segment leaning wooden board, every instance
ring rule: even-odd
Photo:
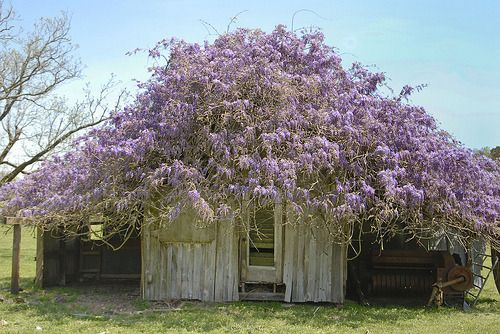
[[[497,264],[493,271],[494,278],[497,289],[500,294],[500,263],[497,263]],[[500,261],[500,253],[496,251],[492,248],[491,251],[492,258],[492,262],[494,261],[495,257],[498,257]]]

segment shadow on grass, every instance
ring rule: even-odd
[[[153,332],[162,330],[203,332],[212,331],[245,332],[256,332],[269,330],[269,326],[277,329],[287,326],[329,331],[336,329],[356,330],[374,325],[412,322],[424,317],[438,320],[444,316],[461,316],[462,310],[449,308],[433,309],[435,308],[392,306],[362,306],[348,301],[342,308],[329,304],[286,304],[278,302],[254,302],[208,303],[181,301],[173,303],[150,303],[142,300],[139,296],[114,286],[89,286],[42,289],[31,288],[22,292],[19,296],[25,299],[27,303],[0,306],[2,311],[13,315],[20,312],[28,316],[42,317],[56,327],[70,321],[82,321],[90,325],[103,322],[129,328],[134,332],[139,331]],[[500,304],[498,300],[488,298],[479,301],[477,309],[470,312],[482,312],[488,308],[498,310]],[[120,303],[124,304],[125,313],[112,311],[120,307]],[[122,293],[128,293],[130,297],[124,298]],[[0,284],[6,282],[2,277]],[[97,304],[89,306],[88,302]],[[8,299],[13,296],[5,295]]]

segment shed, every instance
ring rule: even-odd
[[[356,261],[347,261],[357,256],[348,253],[349,244],[333,242],[328,229],[320,224],[296,222],[284,203],[276,203],[262,207],[248,209],[242,214],[243,222],[232,219],[221,220],[209,225],[199,225],[193,210],[184,210],[174,222],[167,223],[152,209],[146,209],[141,233],[135,231],[127,239],[115,234],[105,245],[99,240],[85,240],[81,238],[61,239],[56,231],[38,233],[37,254],[37,286],[44,287],[88,280],[125,280],[135,282],[140,288],[142,297],[147,300],[169,300],[180,299],[216,302],[247,300],[269,300],[289,302],[326,302],[340,304],[344,302],[347,292],[351,290],[351,298],[357,298],[360,290],[369,297],[383,296],[427,297],[433,283],[443,279],[451,268],[462,262],[458,255],[465,255],[463,248],[430,245],[423,248],[414,243],[407,243],[398,238],[387,244],[382,252],[368,235],[361,240],[364,246]],[[98,220],[89,222],[89,235],[102,231]],[[463,292],[448,290],[449,299],[463,300]]]
[[[288,302],[320,302],[343,303],[345,294],[347,263],[346,246],[330,241],[329,232],[303,224],[291,224],[282,202],[245,214],[246,227],[228,219],[207,227],[198,227],[189,213],[184,213],[172,224],[165,228],[152,224],[146,224],[142,236],[142,295],[147,299],[196,299],[204,301],[269,300],[278,300]]]
[[[68,240],[59,239],[56,233],[38,233],[37,268],[37,284],[42,287],[67,284],[88,279],[139,279],[143,298],[150,300],[188,299],[205,301],[276,300],[288,302],[319,302],[344,303],[347,269],[347,247],[332,241],[327,231],[308,224],[292,224],[282,202],[245,214],[246,226],[229,219],[206,226],[199,226],[192,212],[186,210],[172,223],[166,224],[153,212],[147,212],[144,219],[150,223],[143,224],[142,231],[128,239],[119,250],[114,251],[107,245],[95,241],[76,238]],[[114,237],[115,246],[124,241]]]

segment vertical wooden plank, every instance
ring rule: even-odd
[[[248,246],[249,242],[249,222],[248,205],[248,201],[245,197],[242,202],[242,219],[243,225],[241,230],[239,234],[240,236],[240,244],[239,242],[240,250],[240,281],[244,282],[247,281],[247,277],[249,260],[249,250]]]
[[[180,298],[183,299],[187,299],[187,295],[188,277],[188,264],[187,266],[188,260],[188,256],[189,248],[188,250],[189,245],[186,243],[180,243],[179,242],[178,247],[183,251],[179,253],[181,256],[179,259],[181,276],[180,293]]]
[[[239,299],[239,270],[238,253],[239,235],[235,222],[232,222],[233,230],[232,236],[233,244],[233,252],[232,261],[233,263],[232,268],[233,266],[232,277],[233,301],[238,301]]]
[[[313,234],[312,228],[309,228],[308,238],[309,248],[309,256],[310,258],[308,272],[308,290],[309,292],[307,301],[314,301],[316,298],[316,291],[317,287],[316,280],[317,254],[317,246],[316,241]]]
[[[194,277],[194,248],[195,244],[191,244],[187,244],[188,248],[187,265],[187,271],[188,269],[187,276],[188,276],[187,281],[187,298],[189,299],[193,299],[193,295],[194,293],[193,291],[194,287],[193,283]]]
[[[311,261],[314,261],[314,256],[311,256],[310,251],[310,245],[311,241],[310,236],[310,229],[306,228],[304,232],[304,267],[303,271],[304,271],[303,275],[304,285],[304,301],[306,301],[310,300],[311,296],[310,287],[310,282],[309,284],[310,279],[309,275],[310,269],[309,271]]]
[[[148,257],[148,265],[146,269],[146,284],[148,288],[149,298],[147,299],[156,300],[160,299],[160,295],[158,294],[157,279],[157,273],[158,269],[156,265],[158,261],[158,257],[159,255],[157,251],[158,247],[157,245],[158,240],[154,237],[153,232],[153,226],[149,224],[148,229],[148,233],[145,237],[147,240],[147,245],[148,247],[146,256]]]
[[[208,284],[206,285],[208,293],[207,298],[208,301],[216,301],[215,295],[215,291],[216,269],[216,261],[217,249],[216,238],[210,245],[209,251],[207,254],[207,265],[208,263],[206,274],[207,274],[206,281]]]
[[[333,247],[332,266],[332,302],[336,303],[340,303],[342,301],[343,287],[342,279],[343,275],[343,267],[341,258],[343,253],[340,245],[335,244]]]
[[[275,261],[276,275],[275,282],[279,283],[283,282],[283,216],[282,205],[281,200],[275,204],[274,211],[274,222],[275,238],[274,242],[275,246],[274,250],[275,254]]]
[[[229,231],[230,227],[227,221],[219,221],[217,224],[215,267],[215,284],[214,301],[225,301],[229,298],[228,293],[229,271],[228,265],[229,263],[229,253],[231,249],[231,243],[229,238],[230,234]]]
[[[177,245],[173,244],[168,244],[168,245],[171,250],[171,262],[169,263],[171,275],[170,288],[169,287],[170,294],[169,299],[177,299],[179,298],[177,294],[178,292],[178,276],[179,272],[178,265],[178,249]]]
[[[319,250],[320,254],[319,259],[319,276],[318,297],[318,301],[328,301],[326,293],[327,287],[327,278],[326,276],[328,271],[327,258],[327,251],[328,245],[323,235],[318,235]]]
[[[320,284],[320,278],[321,256],[321,248],[320,243],[318,239],[318,230],[316,230],[314,242],[316,254],[315,269],[315,275],[314,273],[315,278],[314,283],[315,283],[314,292],[314,302],[318,302],[319,300],[319,291],[321,287]]]
[[[221,231],[218,233],[222,234],[222,238],[223,245],[218,249],[221,249],[222,255],[221,261],[224,268],[223,271],[221,291],[222,293],[222,301],[227,301],[229,297],[228,295],[229,275],[229,259],[231,247],[229,236],[229,226],[226,221],[223,221],[221,225]]]
[[[314,242],[311,235],[311,228],[308,228],[306,236],[307,238],[306,250],[308,259],[307,264],[307,270],[306,268],[307,276],[305,277],[306,283],[306,287],[307,289],[305,299],[306,301],[310,301],[314,300],[314,279],[315,279],[314,275],[315,271],[310,268],[315,268],[312,262],[316,261]]]
[[[233,283],[232,279],[233,273],[233,263],[232,259],[233,253],[233,235],[232,231],[233,227],[230,222],[224,222],[225,228],[225,241],[227,246],[225,248],[225,257],[226,269],[224,285],[225,294],[224,297],[224,301],[233,301],[233,287],[232,283]]]
[[[44,278],[43,272],[44,262],[44,252],[43,231],[39,228],[37,228],[36,249],[36,269],[35,286],[39,288],[43,288],[44,286],[43,282]]]
[[[178,254],[178,294],[180,299],[186,298],[186,290],[187,286],[186,277],[186,253],[187,249],[183,243],[176,243],[176,247],[177,246],[179,251]]]
[[[186,243],[187,252],[186,259],[186,297],[187,299],[191,299],[193,295],[193,268],[194,264],[193,259],[194,244],[188,243]]]
[[[151,242],[151,250],[152,254],[151,261],[152,259],[151,266],[152,270],[151,271],[153,276],[152,279],[152,286],[155,300],[160,300],[161,298],[162,291],[160,291],[160,284],[161,272],[163,267],[159,265],[160,261],[161,251],[162,245],[158,237],[158,230],[152,230]]]
[[[239,300],[238,288],[239,282],[238,257],[238,235],[237,230],[233,221],[228,221],[229,226],[228,231],[228,242],[230,245],[230,250],[228,253],[228,297],[227,301],[235,301]]]
[[[284,269],[283,278],[285,286],[285,302],[292,302],[292,295],[294,287],[293,282],[293,273],[294,269],[293,264],[294,252],[294,248],[295,230],[291,225],[287,224],[285,227],[285,233],[284,256],[284,261],[283,265]]]
[[[150,300],[151,298],[150,294],[147,280],[149,263],[149,258],[148,254],[149,250],[149,227],[145,224],[142,228],[141,239],[141,295],[143,299]]]
[[[202,266],[201,261],[202,263],[202,250],[205,246],[205,244],[195,244],[193,254],[193,271],[192,276],[193,293],[192,298],[194,299],[201,300],[202,298],[203,281],[201,276]]]
[[[326,297],[325,301],[331,302],[332,300],[332,262],[331,260],[333,255],[332,250],[333,252],[333,243],[327,241],[327,251],[324,264],[326,281],[325,280],[326,288],[326,292],[325,290]]]
[[[221,259],[221,251],[222,243],[220,240],[220,222],[216,222],[216,230],[215,247],[216,245],[215,254],[215,271],[214,294],[214,301],[221,301],[222,297],[222,294],[220,290],[220,286],[221,286],[220,282],[222,278],[223,265]]]
[[[346,292],[347,276],[347,269],[348,271],[347,264],[347,258],[348,254],[347,253],[348,249],[347,245],[343,244],[342,247],[341,256],[339,260],[342,264],[343,270],[342,269],[342,274],[343,274],[341,279],[342,283],[342,289],[340,293],[340,298],[339,303],[344,303],[345,299]]]
[[[21,231],[21,224],[13,224],[13,237],[12,260],[11,283],[11,293],[16,295],[19,291],[19,277],[20,255]]]
[[[304,282],[305,284],[304,271],[304,250],[306,242],[306,227],[302,224],[298,227],[298,232],[297,236],[298,238],[296,246],[297,248],[297,256],[295,269],[296,273],[295,272],[296,277],[295,288],[294,290],[296,294],[295,295],[294,301],[301,302],[305,302],[305,289]]]
[[[172,246],[171,244],[162,245],[166,253],[165,260],[162,264],[163,269],[165,272],[165,284],[163,288],[164,289],[165,299],[172,299],[172,294],[173,278],[175,277],[173,274],[172,263],[173,259],[172,250]]]
[[[240,281],[245,282],[247,279],[247,275],[248,269],[247,271],[248,261],[248,240],[249,236],[246,230],[244,230],[240,232],[240,239],[239,246],[240,252],[239,256],[240,260],[239,262],[240,270]]]
[[[209,252],[210,244],[204,244],[200,252],[200,300],[203,301],[207,301],[208,290],[207,287],[207,277],[206,272],[210,270],[210,268],[208,268],[207,259],[207,253]]]
[[[168,264],[171,277],[169,289],[169,299],[174,299],[178,298],[177,293],[177,274],[178,266],[177,262],[178,260],[177,256],[178,250],[176,245],[174,244],[168,244],[171,254],[171,258],[169,263]]]
[[[165,282],[166,278],[166,268],[164,264],[166,261],[166,247],[163,246],[165,245],[160,244],[159,251],[159,253],[157,265],[160,269],[159,270],[159,276],[157,281],[158,287],[158,298],[161,300],[166,299]]]
[[[295,232],[293,240],[293,270],[292,275],[293,285],[292,298],[292,302],[296,302],[298,294],[297,295],[298,288],[297,275],[298,269],[297,271],[298,263],[298,246],[299,238],[301,238],[300,234],[303,232],[301,228],[303,226],[301,225],[295,227]]]
[[[227,301],[228,295],[227,296],[228,268],[228,253],[230,246],[228,243],[228,233],[226,220],[219,222],[219,230],[218,234],[220,243],[217,250],[218,258],[219,258],[216,275],[219,275],[218,285],[219,284],[218,290],[220,291],[219,301]]]

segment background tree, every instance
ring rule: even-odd
[[[481,155],[492,158],[491,157],[491,148],[487,146],[478,149],[474,149],[474,153]]]
[[[5,4],[0,0],[0,169],[1,173],[0,185],[12,180],[21,173],[25,173],[32,166],[57,149],[62,149],[65,142],[75,134],[103,122],[109,115],[109,109],[105,102],[116,85],[112,79],[102,86],[99,92],[93,96],[89,88],[85,89],[81,100],[69,106],[65,99],[58,94],[58,88],[73,79],[80,77],[82,68],[80,61],[73,55],[77,45],[72,43],[69,33],[70,29],[70,20],[66,14],[51,18],[41,18],[28,33],[18,26],[19,22],[12,7],[6,8]],[[123,94],[120,93],[119,102]]]
[[[499,160],[500,158],[500,146],[498,146],[494,147],[494,148],[490,150],[490,154],[491,158],[495,160]]]

